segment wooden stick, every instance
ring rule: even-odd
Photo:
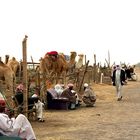
[[[31,59],[33,66],[33,70],[35,70],[35,67],[34,62],[32,57],[31,55]]]
[[[94,74],[93,78],[94,76],[94,82],[96,82],[96,54],[94,54],[94,63],[93,67],[94,71],[93,76]]]
[[[79,93],[81,90],[81,88],[84,80],[85,74],[86,74],[89,62],[89,59],[86,64],[85,70],[83,75],[79,89]]]
[[[24,109],[25,115],[28,119],[28,112],[27,114],[28,110],[28,87],[27,72],[27,40],[28,36],[25,35],[25,37],[22,42],[22,46],[23,56],[23,87],[24,85],[23,92],[24,97],[23,95],[24,103],[25,108]]]
[[[109,67],[109,63],[106,58],[105,60],[107,64],[107,67]]]
[[[86,59],[87,59],[85,54],[85,66],[87,61]]]
[[[110,69],[110,53],[108,49],[108,66]]]

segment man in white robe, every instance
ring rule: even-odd
[[[38,96],[37,94],[33,94],[32,97],[33,98],[35,98],[34,108],[36,109],[37,117],[37,118],[39,122],[43,122],[46,120],[43,119],[43,115],[44,103],[42,102],[41,101]]]
[[[121,93],[122,89],[123,84],[124,85],[126,78],[125,79],[125,74],[124,69],[123,71],[119,65],[117,65],[115,70],[114,70],[112,79],[113,85],[114,86],[116,87],[117,100],[120,101],[122,98],[122,91]]]
[[[26,117],[22,114],[20,114],[15,118],[10,118],[5,112],[5,104],[2,100],[2,102],[0,102],[0,134],[6,136],[14,136],[19,137],[23,139],[30,140],[36,140],[36,136],[35,135],[32,127],[30,123]]]

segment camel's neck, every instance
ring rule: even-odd
[[[1,60],[0,62],[0,66],[5,66],[5,65]]]
[[[75,62],[75,58],[71,58],[70,61],[71,62]]]

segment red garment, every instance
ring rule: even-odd
[[[2,93],[0,93],[0,107],[5,107],[6,105],[6,103],[3,96],[2,97]]]
[[[51,52],[47,52],[47,54],[52,55],[58,55],[58,52],[56,51],[49,51]]]
[[[5,107],[6,103],[5,104],[5,100],[1,99],[0,100],[0,105],[1,107]]]

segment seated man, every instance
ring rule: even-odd
[[[96,100],[96,96],[93,91],[92,88],[91,89],[87,83],[85,83],[84,86],[84,94],[82,99],[83,101],[86,105],[86,107],[93,107],[95,104]]]
[[[63,85],[59,84],[57,84],[54,86],[54,90],[57,92],[58,96],[59,97],[60,97],[63,91],[64,90]]]
[[[39,122],[44,122],[43,117],[43,107],[44,105],[39,98],[38,94],[37,93],[33,93],[33,95],[29,98],[28,99],[28,108],[29,110],[33,108],[33,106],[36,110],[37,116]],[[20,90],[20,88],[17,88],[15,96],[13,98],[16,102],[17,100],[18,105],[22,106],[21,107],[21,112],[23,108],[22,109],[23,103],[23,92],[24,91]]]
[[[19,137],[23,139],[30,140],[36,140],[36,138],[34,132],[30,123],[26,117],[22,114],[20,114],[15,118],[9,117],[9,114],[6,114],[5,111],[6,106],[5,101],[4,102],[0,102],[0,137],[3,136],[10,136]]]
[[[42,103],[38,96],[39,95],[34,94],[33,96],[32,94],[32,98],[37,99],[35,100],[34,101],[35,107],[37,114],[37,118],[39,122],[44,122],[45,120],[43,118],[43,113],[44,103]]]
[[[49,51],[51,52],[47,52],[47,54],[51,59],[55,61],[56,60],[58,56],[58,52],[56,51]]]
[[[71,92],[75,94],[76,100],[76,105],[77,107],[81,105],[80,103],[81,101],[78,94],[75,90],[71,90]]]
[[[70,83],[70,85],[69,83],[66,89],[65,88],[61,95],[61,97],[65,97],[68,98],[70,103],[69,108],[72,109],[77,109],[75,108],[76,106],[76,97],[74,93],[72,93],[73,87],[74,85]]]

